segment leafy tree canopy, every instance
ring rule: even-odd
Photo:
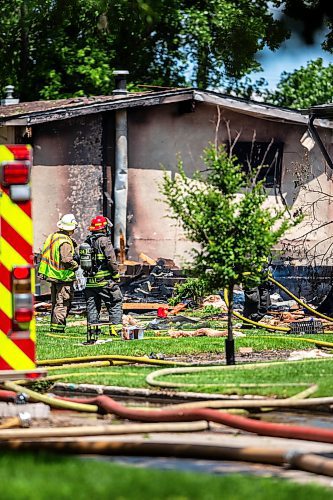
[[[109,94],[113,87],[112,69],[129,69],[132,84],[143,84],[167,86],[193,84],[202,88],[218,84],[227,76],[240,77],[246,73],[260,67],[255,57],[257,52],[265,47],[275,50],[288,34],[281,21],[274,19],[270,5],[280,6],[280,0],[168,0],[2,0],[0,6],[0,61],[2,68],[0,79],[0,88],[13,83],[21,99],[26,101],[42,98],[51,99],[71,96]]]
[[[305,109],[313,105],[323,104],[332,102],[333,90],[333,63],[325,67],[321,58],[316,60],[308,62],[306,66],[294,71],[290,73],[286,72],[282,73],[280,81],[277,86],[277,90],[273,92],[267,92],[265,96],[265,101],[276,105],[299,109]]]

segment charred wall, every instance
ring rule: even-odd
[[[229,136],[233,139],[237,137],[241,141],[261,141],[269,143],[272,139],[283,143],[284,147],[281,184],[268,191],[270,203],[282,206],[284,201],[292,205],[298,202],[300,190],[295,188],[293,163],[301,162],[305,150],[300,143],[300,139],[306,130],[306,126],[277,122],[221,108],[220,126],[216,131],[217,115],[217,107],[203,103],[198,103],[192,112],[183,112],[178,103],[174,104],[129,110],[129,192],[128,207],[130,222],[128,228],[128,238],[130,249],[130,258],[136,259],[140,252],[148,253],[153,258],[164,257],[173,258],[178,265],[192,246],[185,238],[182,229],[168,218],[168,207],[162,202],[158,186],[162,179],[164,169],[170,177],[176,173],[178,159],[182,158],[186,174],[190,176],[197,170],[205,168],[202,157],[204,149],[217,138],[219,143],[229,143]],[[323,163],[315,157],[317,171],[323,170]]]
[[[33,128],[34,165],[32,170],[33,192],[33,210],[35,222],[35,251],[39,251],[47,234],[55,230],[58,219],[65,213],[73,213],[79,222],[79,227],[74,237],[80,242],[87,233],[87,227],[91,218],[102,211],[103,173],[102,115],[90,115],[72,119],[41,124]]]

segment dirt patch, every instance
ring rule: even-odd
[[[257,351],[241,353],[236,353],[235,360],[236,358],[236,363],[253,362],[276,361],[288,360],[290,356],[295,350],[280,350],[273,350]],[[219,354],[205,353],[197,353],[199,354],[179,356],[167,359],[176,361],[193,363],[198,364],[198,363],[209,364],[225,364],[225,357],[224,353]]]

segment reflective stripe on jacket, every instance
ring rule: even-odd
[[[70,282],[75,280],[75,272],[71,269],[66,269],[64,265],[61,262],[60,246],[64,243],[68,243],[71,247],[72,254],[74,254],[74,247],[72,239],[67,234],[57,232],[49,235],[46,240],[42,252],[41,261],[39,266],[38,273],[48,278],[54,279],[63,282]]]

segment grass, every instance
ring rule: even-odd
[[[126,499],[143,500],[150,498],[154,500],[214,500],[220,498],[231,500],[250,498],[254,500],[265,500],[270,497],[285,500],[296,497],[306,500],[327,500],[332,498],[332,490],[314,484],[304,485],[273,478],[264,478],[247,475],[218,476],[209,474],[134,468],[101,461],[86,460],[43,453],[33,455],[28,453],[18,455],[10,452],[1,454],[0,461],[1,500],[29,500],[70,499],[83,500],[92,498],[122,500]]]
[[[285,363],[261,368],[257,363],[253,369],[244,369],[237,365],[237,369],[228,369],[221,371],[171,376],[161,379],[168,381],[195,385],[191,387],[184,386],[174,390],[232,394],[258,394],[268,396],[288,397],[304,389],[304,386],[273,386],[285,382],[299,384],[318,384],[319,388],[315,396],[330,396],[333,392],[333,381],[331,375],[333,368],[333,358]],[[162,335],[158,332],[147,330],[145,339],[141,341],[121,341],[117,340],[103,344],[86,346],[82,345],[85,335],[85,327],[68,327],[65,336],[48,336],[49,329],[46,320],[38,323],[38,338],[37,347],[38,359],[47,359],[109,354],[140,356],[148,356],[152,353],[159,354],[163,353],[167,359],[190,355],[195,361],[195,356],[204,353],[209,361],[209,354],[219,357],[221,362],[225,363],[224,338],[211,338],[205,337],[173,339],[165,336],[149,340],[148,336]],[[123,366],[76,368],[60,369],[49,373],[50,375],[59,374],[66,375],[59,380],[64,382],[85,383],[150,388],[145,381],[147,374],[160,367],[134,366]],[[236,338],[236,349],[243,347],[252,347],[253,351],[263,353],[263,361],[265,361],[264,354],[265,350],[303,350],[315,348],[315,344],[303,342],[301,335],[297,340],[293,340],[287,335],[276,334],[262,330],[246,330],[246,337]],[[333,334],[306,336],[311,339],[333,342]],[[270,387],[231,387],[222,384],[270,384]],[[34,387],[44,387],[40,383]]]
[[[225,339],[221,337],[192,337],[171,338],[160,332],[152,330],[146,330],[144,341],[130,342],[117,341],[110,343],[86,346],[81,344],[85,339],[85,327],[67,327],[65,335],[54,334],[50,337],[48,325],[43,322],[39,324],[37,330],[38,334],[37,351],[38,359],[47,359],[61,357],[68,357],[95,354],[117,354],[143,356],[152,352],[161,352],[169,356],[193,355],[203,353],[220,354],[224,360],[224,353]],[[236,352],[241,347],[252,347],[254,351],[271,350],[302,350],[315,348],[315,343],[308,343],[305,339],[331,342],[333,347],[333,334],[311,335],[305,336],[299,335],[295,341],[295,335],[290,336],[279,332],[270,332],[259,330],[246,330],[246,337],[236,338]],[[106,335],[101,338],[107,339]],[[150,341],[149,337],[154,337]]]

